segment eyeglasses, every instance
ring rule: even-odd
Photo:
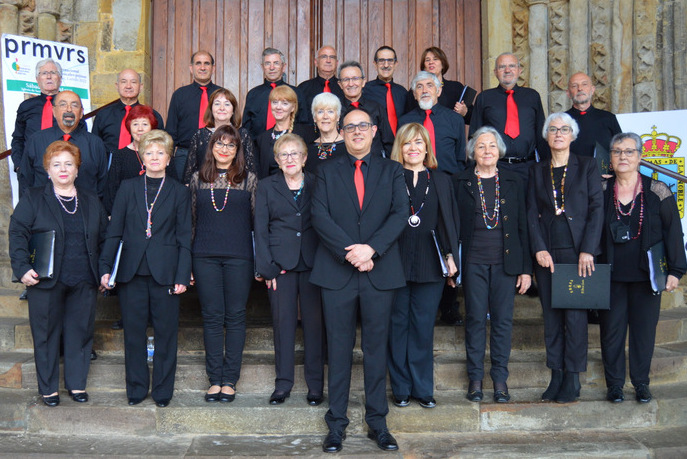
[[[68,106],[72,108],[72,110],[77,110],[81,108],[81,103],[77,102],[68,103],[64,101],[63,101],[59,103],[58,102],[57,107],[63,110],[65,110]]]
[[[361,77],[351,77],[349,78],[344,78],[340,80],[341,83],[345,85],[351,82],[353,83],[357,83],[365,78]]]
[[[372,125],[372,123],[366,122],[362,122],[358,124],[349,124],[345,125],[342,129],[347,133],[353,133],[356,129],[357,128],[361,131],[365,131],[369,130]]]
[[[398,60],[395,58],[380,58],[375,60],[375,62],[379,64],[392,64],[396,62]]]
[[[285,161],[289,158],[296,160],[300,158],[303,154],[300,152],[292,152],[286,153],[288,152],[285,152],[277,154],[277,156],[281,161]]]
[[[317,59],[324,60],[330,59],[332,60],[336,60],[337,58],[337,56],[335,55],[327,55],[323,54],[318,56]]]
[[[559,132],[565,135],[569,134],[572,132],[572,128],[569,126],[563,126],[559,128],[554,126],[549,126],[547,130],[548,134],[556,134]]]
[[[42,71],[37,74],[40,76],[50,76],[54,77],[58,75],[59,75],[57,71]]]
[[[499,65],[495,68],[499,71],[502,71],[507,69],[512,70],[519,68],[519,64],[512,63],[507,65],[503,64]]]
[[[219,149],[235,150],[238,146],[234,143],[224,143],[220,141],[218,141],[213,145]]]
[[[638,149],[633,149],[621,150],[613,149],[609,151],[611,155],[619,157],[622,153],[623,154],[628,157],[632,157],[636,155],[639,151]]]

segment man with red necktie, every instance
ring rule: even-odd
[[[254,141],[263,132],[274,127],[275,121],[269,106],[269,96],[273,88],[286,84],[295,91],[298,97],[299,111],[295,120],[300,121],[304,115],[304,101],[299,89],[283,81],[287,65],[283,52],[275,48],[266,48],[262,53],[262,60],[261,65],[264,79],[263,83],[251,89],[246,96],[242,125],[247,129]]]
[[[591,104],[595,89],[590,77],[584,73],[580,72],[572,75],[569,80],[567,94],[574,105],[566,112],[578,123],[580,131],[577,137],[570,145],[570,152],[582,156],[594,157],[597,144],[608,151],[612,137],[622,131],[615,115],[608,111],[596,108]]]
[[[540,95],[536,90],[516,85],[522,70],[518,57],[511,53],[503,53],[496,58],[494,73],[499,82],[499,86],[484,91],[478,95],[475,101],[470,126],[470,136],[481,127],[486,125],[494,127],[498,131],[506,145],[506,155],[499,160],[499,166],[517,172],[526,186],[528,179],[529,167],[536,161],[538,153],[539,159],[547,159],[550,155],[548,145],[544,139],[542,131],[545,117]]]
[[[336,76],[338,61],[336,50],[331,46],[326,45],[320,48],[316,53],[314,59],[314,64],[316,68],[317,74],[314,78],[302,82],[297,86],[304,100],[304,107],[302,113],[302,122],[309,123],[313,123],[311,108],[314,97],[323,92],[330,92],[336,95],[342,100],[345,98]]]
[[[143,87],[143,82],[139,73],[132,69],[125,69],[118,73],[115,86],[119,95],[119,101],[99,111],[95,118],[91,132],[101,138],[110,154],[129,145],[132,141],[131,136],[125,126],[124,121],[131,108],[139,104],[138,97]],[[163,129],[163,119],[157,111],[153,111],[158,124],[158,129]]]
[[[61,84],[62,69],[59,63],[49,58],[38,61],[35,69],[36,80],[41,93],[37,96],[24,100],[18,107],[14,131],[12,135],[11,150],[11,158],[15,172],[18,172],[25,147],[30,137],[37,131],[53,126],[54,122],[53,118],[52,101],[53,97],[59,92]]]
[[[199,50],[192,54],[189,69],[194,81],[190,84],[179,88],[172,94],[169,106],[166,129],[173,139],[176,147],[175,159],[174,163],[177,177],[182,178],[192,135],[201,128],[205,126],[202,120],[210,95],[220,87],[212,82],[215,65],[214,57],[207,51]]]
[[[43,165],[43,157],[48,145],[57,140],[64,140],[74,144],[79,147],[81,155],[81,162],[75,184],[78,188],[94,190],[102,200],[107,176],[107,163],[108,157],[106,149],[101,139],[87,131],[86,123],[81,123],[83,116],[83,107],[80,97],[73,91],[62,91],[57,94],[53,100],[53,115],[56,121],[56,125],[40,131],[31,136],[27,143],[20,167],[20,186],[24,186],[24,191],[31,187],[44,186],[50,180]]]
[[[388,121],[388,129],[394,137],[399,126],[398,121],[405,112],[406,101],[407,97],[407,90],[399,84],[393,81],[393,77],[397,64],[397,56],[394,49],[386,45],[381,47],[376,51],[374,59],[374,64],[377,71],[377,78],[367,82],[363,90],[363,97],[376,102],[382,107],[382,111],[386,113],[386,117]]]

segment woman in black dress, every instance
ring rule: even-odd
[[[602,357],[607,388],[607,400],[616,403],[624,401],[623,387],[626,377],[625,345],[629,327],[629,365],[631,382],[635,389],[635,399],[641,403],[647,403],[653,398],[649,388],[649,374],[660,310],[661,294],[653,292],[649,276],[649,263],[647,251],[658,243],[663,243],[667,272],[665,291],[672,292],[687,269],[680,216],[673,193],[667,185],[662,182],[640,175],[639,168],[642,151],[642,140],[636,133],[621,133],[614,136],[610,145],[611,163],[615,176],[607,181],[605,188],[604,256],[612,266],[610,295],[611,303],[609,311],[600,311],[600,330]]]
[[[202,167],[192,175],[190,183],[193,226],[193,273],[202,310],[206,364],[206,369],[210,385],[205,396],[207,402],[230,402],[235,399],[236,385],[239,379],[246,333],[246,305],[254,274],[252,231],[254,203],[257,180],[255,174],[247,170],[240,132],[228,123],[216,129],[210,138]]]
[[[342,108],[340,99],[332,93],[322,93],[313,98],[312,109],[312,114],[315,124],[315,132],[320,135],[312,141],[308,143],[308,160],[305,166],[306,171],[314,172],[320,161],[326,160],[338,155],[345,154],[346,150],[345,144],[342,136],[340,130],[339,122]]]
[[[452,183],[449,176],[436,170],[437,163],[431,148],[428,131],[419,123],[408,123],[398,130],[390,158],[404,165],[405,182],[410,204],[408,223],[399,241],[407,285],[397,290],[392,308],[389,336],[389,355],[388,364],[394,404],[400,407],[408,406],[410,397],[414,397],[423,408],[435,408],[433,369],[433,331],[439,303],[446,280],[443,276],[440,256],[445,259],[449,279],[458,272],[453,253],[458,254],[458,222]],[[439,255],[432,232],[436,237],[441,253]]]
[[[551,278],[557,263],[577,264],[579,276],[592,276],[594,269],[594,257],[600,253],[600,242],[603,223],[603,198],[600,173],[594,158],[578,156],[570,153],[570,144],[576,138],[579,131],[578,125],[568,114],[560,112],[549,115],[544,125],[542,134],[547,141],[551,151],[551,159],[537,163],[530,168],[527,199],[528,217],[531,250],[535,257],[535,273],[538,284],[544,318],[547,367],[551,369],[551,380],[541,399],[563,403],[575,401],[579,396],[580,385],[578,373],[586,371],[588,340],[586,309],[553,309],[551,302]]]
[[[324,331],[320,289],[309,281],[318,239],[310,220],[310,206],[315,177],[304,171],[307,156],[305,142],[296,134],[285,134],[276,141],[274,156],[282,172],[260,180],[257,191],[255,221],[256,270],[266,281],[272,310],[276,372],[275,389],[269,400],[270,404],[281,404],[289,396],[294,383],[294,351],[296,330],[300,311],[305,351],[304,364],[305,379],[308,389],[307,400],[310,405],[318,405],[323,401]]]
[[[64,339],[64,385],[75,402],[88,402],[86,386],[90,366],[98,285],[98,256],[107,225],[107,217],[98,197],[92,190],[77,189],[74,184],[81,161],[80,148],[68,142],[56,141],[48,146],[42,162],[51,182],[43,187],[31,188],[20,199],[10,219],[9,232],[9,252],[13,273],[27,288],[29,319],[34,346],[34,354],[39,392],[45,405],[56,407],[59,403],[60,337]],[[41,278],[31,263],[30,242],[33,237],[46,237],[49,231],[54,231],[54,261],[52,278],[43,271]]]

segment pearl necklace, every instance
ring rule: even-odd
[[[73,196],[69,198],[65,198],[61,196],[55,191],[54,190],[55,197],[56,197],[58,202],[65,212],[71,215],[75,214],[78,208],[78,193]],[[75,206],[73,211],[69,211],[64,204],[64,203],[68,203],[66,202],[75,202]]]
[[[218,209],[215,202],[214,189],[214,183],[210,184],[211,199],[213,207],[216,212],[221,212],[225,209],[228,199],[228,195],[231,188],[231,184],[228,180],[227,182],[227,186],[223,205],[221,209]],[[226,173],[220,173],[218,178],[222,178],[226,176]]]
[[[491,230],[497,227],[499,222],[500,206],[500,185],[498,171],[496,171],[495,178],[495,194],[494,209],[491,217],[488,216],[484,191],[479,171],[475,168],[475,174],[477,177],[477,182],[479,191],[481,206],[483,220],[487,230]],[[493,226],[488,222],[494,222]]]

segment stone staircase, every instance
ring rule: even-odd
[[[207,404],[202,397],[207,387],[199,306],[193,291],[183,297],[180,317],[179,356],[175,395],[169,407],[158,409],[150,398],[138,406],[128,407],[124,388],[123,332],[108,328],[117,315],[116,298],[99,299],[94,343],[100,357],[92,364],[88,382],[89,403],[77,405],[62,391],[62,403],[56,408],[45,407],[38,396],[26,302],[17,300],[18,290],[0,289],[0,457],[85,457],[106,456],[129,457],[251,457],[322,456],[321,444],[326,428],[323,418],[328,402],[313,408],[305,403],[306,389],[302,375],[302,341],[298,336],[296,385],[285,405],[271,406],[267,403],[274,384],[272,333],[264,287],[255,286],[249,306],[247,339],[236,401],[230,404]],[[681,288],[664,296],[651,375],[654,400],[647,404],[637,404],[628,381],[625,403],[614,405],[606,402],[597,325],[589,325],[589,369],[582,377],[581,401],[569,404],[543,403],[538,400],[548,381],[540,307],[537,298],[517,297],[509,383],[512,402],[504,405],[492,403],[490,383],[485,379],[485,402],[472,404],[464,398],[466,387],[464,328],[438,325],[435,330],[435,376],[437,408],[426,410],[414,403],[403,409],[391,405],[387,423],[401,445],[398,453],[382,453],[365,435],[361,351],[356,349],[349,416],[351,420],[341,456],[362,456],[491,458],[504,457],[687,458],[687,312]]]

